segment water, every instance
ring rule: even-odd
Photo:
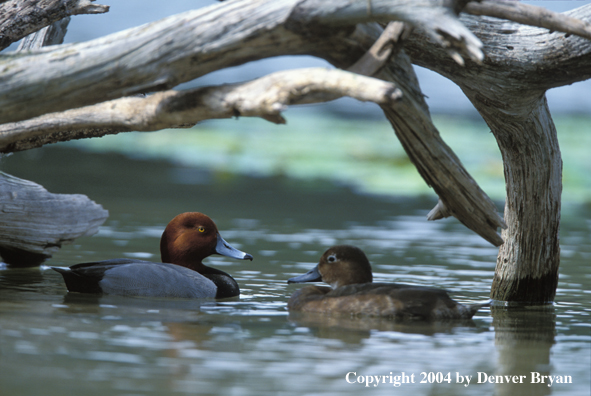
[[[426,223],[425,216],[436,202],[431,198],[387,198],[356,194],[347,188],[327,181],[294,181],[285,177],[253,178],[113,155],[84,153],[55,146],[17,154],[2,161],[3,171],[38,182],[54,193],[84,193],[110,211],[110,217],[97,235],[78,239],[55,255],[46,265],[68,266],[78,262],[121,257],[159,260],[158,241],[165,224],[180,211],[202,211],[213,217],[226,241],[256,257],[253,262],[241,262],[218,256],[206,262],[233,275],[241,286],[241,298],[224,301],[174,300],[67,294],[60,275],[46,268],[0,269],[0,387],[2,395],[225,395],[358,394],[473,395],[490,394],[589,395],[591,362],[590,304],[591,210],[588,206],[564,206],[561,234],[562,262],[555,306],[481,309],[471,322],[399,324],[388,320],[294,315],[287,312],[286,303],[291,293],[304,285],[287,285],[286,279],[309,270],[328,246],[338,243],[352,243],[365,250],[373,264],[376,282],[401,282],[445,288],[462,304],[488,299],[497,250],[453,220]],[[476,383],[486,376],[525,376],[522,384]],[[531,384],[531,372],[558,377],[573,383]],[[386,383],[365,385],[368,376],[385,376]],[[468,387],[465,376],[472,376]]]

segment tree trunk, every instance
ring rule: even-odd
[[[509,116],[496,109],[484,107],[473,96],[469,95],[492,130],[498,142],[503,158],[506,186],[505,220],[509,227],[502,232],[505,242],[500,248],[490,297],[494,300],[534,303],[544,303],[553,301],[556,291],[560,258],[559,234],[562,182],[562,163],[556,130],[551,118],[545,95],[539,97],[532,111],[525,116]]]
[[[504,243],[500,248],[491,293],[492,300],[540,304],[553,301],[556,291],[560,258],[559,235],[562,183],[562,164],[556,131],[546,102],[545,90],[591,77],[591,41],[542,29],[525,27],[490,18],[477,19],[465,15],[461,19],[483,41],[486,58],[482,65],[467,63],[465,70],[458,70],[442,51],[419,35],[411,36],[406,47],[414,62],[448,77],[459,85],[488,124],[497,141],[503,157],[506,187],[505,221],[509,227],[502,232]],[[591,4],[567,13],[572,17],[591,20]],[[503,31],[508,34],[490,34],[495,31]]]

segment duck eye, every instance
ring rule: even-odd
[[[203,226],[199,226],[198,228],[199,232],[203,232],[201,233],[205,232],[205,228]]]
[[[336,261],[336,255],[332,254],[334,255],[330,255],[327,259],[327,261],[331,263]]]

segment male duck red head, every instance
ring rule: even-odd
[[[419,286],[391,283],[372,283],[372,271],[370,263],[363,251],[357,247],[346,245],[330,247],[322,256],[317,266],[305,274],[289,279],[287,283],[315,282],[322,281],[330,284],[333,288],[316,286],[305,287],[293,293],[288,303],[288,310],[321,313],[341,313],[357,315],[389,316],[401,319],[419,319],[428,320],[451,319],[467,319],[472,317],[479,308],[489,304],[477,304],[465,306],[451,299],[445,290]]]
[[[229,245],[221,236],[214,222],[204,214],[196,212],[188,212],[176,216],[167,226],[163,233],[160,244],[162,263],[157,263],[132,259],[115,259],[74,265],[69,268],[50,267],[62,275],[70,292],[115,294],[119,295],[190,298],[225,298],[239,295],[239,287],[236,281],[228,274],[220,270],[204,265],[201,261],[214,253],[242,260],[253,259],[251,255],[240,251]]]

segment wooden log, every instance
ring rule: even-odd
[[[7,264],[14,266],[36,266],[51,256],[65,243],[71,242],[78,237],[91,235],[97,232],[99,227],[108,218],[108,212],[84,195],[56,194],[50,193],[40,185],[0,172],[0,255]]]

